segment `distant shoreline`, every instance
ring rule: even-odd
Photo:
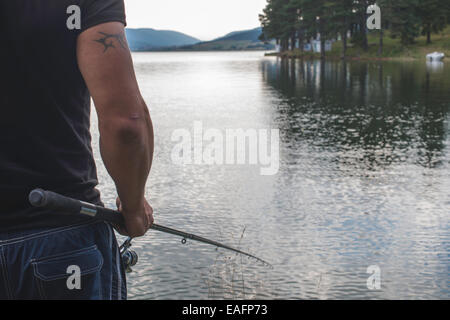
[[[336,55],[331,55],[327,54],[324,60],[329,60],[334,61],[338,60],[353,61],[416,61],[420,58],[410,57],[379,57],[359,56],[361,57],[355,56],[348,56],[344,58],[340,56]],[[320,53],[311,53],[311,52],[300,54],[296,52],[288,51],[283,53],[274,52],[270,52],[265,54],[266,57],[274,57],[294,59],[313,60],[320,60],[321,58]],[[425,55],[423,58],[425,59]]]
[[[178,49],[180,50],[172,49],[157,49],[153,50],[132,50],[133,53],[140,53],[161,52],[258,52],[256,51],[262,52],[266,52],[271,50],[263,49],[235,49],[233,50],[229,49],[205,50],[194,50]]]
[[[425,60],[427,54],[435,52],[440,52],[444,53],[446,58],[450,57],[450,27],[443,32],[433,37],[433,42],[427,45],[425,36],[417,38],[415,44],[408,46],[402,46],[398,40],[385,36],[383,40],[383,52],[379,55],[379,36],[375,33],[368,35],[369,48],[367,52],[356,46],[352,46],[350,42],[347,51],[346,57],[342,59],[342,41],[337,41],[333,43],[332,50],[325,53],[325,60],[367,61],[416,61]],[[278,53],[276,52],[266,54],[269,56],[277,56],[283,58],[306,59],[321,59],[320,53],[306,52],[302,52],[298,49]]]

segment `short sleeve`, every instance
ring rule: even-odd
[[[92,27],[103,23],[112,22],[122,22],[126,27],[126,18],[124,0],[85,0],[81,1],[82,11],[82,22],[81,31],[84,31]]]

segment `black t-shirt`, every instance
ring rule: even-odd
[[[96,169],[91,146],[90,123],[90,95],[77,64],[76,45],[78,35],[85,30],[98,24],[115,21],[125,23],[125,13],[123,0],[0,0],[0,210],[0,231],[42,227],[52,227],[66,225],[86,218],[67,217],[60,213],[32,208],[28,201],[28,194],[34,187],[53,191],[85,201],[101,205],[99,192],[95,188],[98,183]],[[82,21],[79,30],[77,21]]]

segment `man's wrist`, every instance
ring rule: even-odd
[[[130,212],[137,211],[143,208],[143,207],[145,203],[145,197],[141,196],[143,197],[137,199],[135,198],[131,200],[130,200],[127,198],[124,199],[126,200],[122,200],[122,198],[120,198],[121,201],[122,211]]]

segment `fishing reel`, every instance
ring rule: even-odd
[[[136,252],[130,249],[132,245],[132,238],[127,238],[127,240],[120,246],[119,250],[123,265],[125,269],[126,273],[131,273],[132,271],[131,267],[134,267],[138,262],[138,256]]]

